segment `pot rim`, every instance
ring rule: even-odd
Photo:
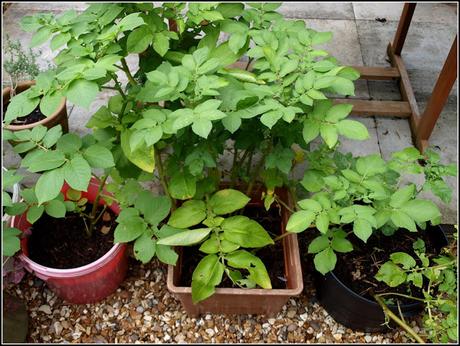
[[[30,124],[24,125],[9,125],[3,124],[4,129],[12,131],[16,131],[34,128],[39,125],[44,125],[50,122],[54,119],[58,117],[58,116],[66,106],[66,97],[63,97],[63,99],[59,105],[56,111],[46,118],[36,122]],[[34,79],[29,81],[25,81],[18,83],[18,87],[21,86],[27,87],[27,89],[36,83]],[[2,96],[3,95],[10,92],[11,88],[10,86],[3,88]]]
[[[329,276],[331,277],[341,286],[349,293],[356,298],[362,301],[375,306],[379,306],[380,305],[376,302],[360,295],[354,291],[335,275],[334,271],[332,271],[323,276],[324,277]],[[415,303],[404,304],[399,305],[402,307],[415,307],[421,304],[421,302],[413,302]],[[440,230],[442,235],[446,241],[448,239],[447,238],[441,226],[439,225],[434,225],[436,226],[431,226],[432,228],[436,228]],[[398,309],[397,305],[389,305],[387,306],[391,309]]]

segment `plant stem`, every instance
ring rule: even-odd
[[[156,167],[157,165],[158,171],[159,179],[165,193],[170,200],[171,202],[171,209],[174,210],[176,209],[175,201],[170,194],[167,184],[164,172],[163,163],[162,163],[160,151],[156,148],[154,148]]]
[[[282,239],[291,234],[294,234],[290,232],[287,232],[286,230],[286,232],[280,235],[273,239],[274,241],[275,242],[276,242]]]
[[[280,204],[285,208],[291,213],[292,213],[296,212],[292,209],[283,201],[277,196],[275,194],[275,201]]]
[[[115,90],[117,90],[120,94],[124,100],[126,100],[126,96],[121,87],[120,83],[119,83],[117,75],[114,73],[112,73],[110,74],[115,83]]]
[[[96,223],[98,219],[96,216],[97,210],[99,203],[101,195],[101,193],[105,185],[106,181],[108,177],[108,174],[104,174],[106,175],[103,175],[99,185],[96,197],[92,207],[92,209],[89,219],[90,217],[90,225],[88,231],[89,236],[91,236],[93,232]]]
[[[137,83],[134,79],[130,71],[126,61],[125,58],[122,58],[121,61],[123,67],[123,71],[124,71],[129,81],[132,86],[136,86],[137,84]]]
[[[413,337],[418,343],[425,343],[425,342],[414,330],[391,311],[388,307],[378,295],[373,295],[374,298],[381,307],[386,315],[394,321]]]
[[[403,297],[409,299],[415,300],[418,301],[425,302],[425,300],[420,298],[418,298],[403,294],[399,293],[394,293],[391,292],[387,293],[381,293],[376,295],[380,297],[384,296],[393,295]]]
[[[248,69],[250,65],[253,60],[253,58],[249,58],[248,61],[247,66],[246,64],[245,70],[249,70]]]

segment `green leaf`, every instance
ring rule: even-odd
[[[367,176],[371,176],[383,173],[387,170],[385,161],[381,158],[379,154],[373,154],[358,158],[356,162],[356,169],[359,174]]]
[[[360,239],[365,242],[367,242],[368,238],[372,235],[372,227],[371,223],[367,220],[363,218],[357,218],[354,222],[353,229],[353,233]]]
[[[411,184],[407,186],[398,190],[394,193],[392,195],[390,199],[390,205],[394,208],[401,208],[401,206],[407,202],[411,199],[412,199],[415,194],[416,190],[416,186],[413,184]]]
[[[324,183],[322,175],[319,171],[311,169],[310,169],[305,172],[305,173],[303,178],[301,182],[301,184],[307,191],[312,192],[317,192],[321,190],[324,186]]]
[[[177,261],[178,257],[177,253],[169,246],[156,244],[156,255],[159,260],[164,263],[172,265],[175,265]]]
[[[315,213],[321,212],[322,208],[321,204],[316,201],[312,199],[305,199],[303,200],[298,201],[298,204],[302,209],[311,211]]]
[[[27,212],[27,221],[32,224],[36,222],[42,215],[45,209],[46,208],[42,205],[38,206],[34,205],[29,208]]]
[[[138,28],[134,30],[128,35],[127,42],[127,49],[129,53],[140,53],[146,50],[152,41],[153,35],[150,28],[146,25]]]
[[[80,155],[76,155],[68,162],[63,166],[64,172],[64,179],[70,186],[72,188],[79,191],[87,191],[88,186],[91,178],[91,169],[87,161]]]
[[[61,92],[55,92],[51,94],[47,94],[42,97],[40,104],[40,110],[46,117],[50,116],[56,112],[61,104],[63,100],[63,96]]]
[[[338,138],[338,132],[336,126],[329,124],[322,123],[320,127],[320,132],[321,136],[329,148],[333,148],[337,142]]]
[[[433,220],[441,216],[441,214],[437,206],[434,202],[427,200],[418,199],[414,199],[404,203],[401,207],[401,211],[405,212],[408,215],[415,221],[419,223],[428,221]]]
[[[353,251],[353,247],[352,243],[348,240],[344,238],[338,237],[334,237],[332,240],[331,245],[334,251],[338,252],[345,253]]]
[[[195,195],[196,191],[196,178],[189,174],[185,173],[178,172],[172,176],[170,181],[169,186],[170,193],[173,198],[182,200],[191,198]]]
[[[316,32],[312,37],[312,45],[319,45],[327,42],[331,40],[332,38],[332,32]]]
[[[206,204],[202,201],[193,200],[185,202],[181,207],[173,211],[169,219],[168,224],[173,227],[180,228],[187,228],[198,224],[202,222],[206,217]]]
[[[407,276],[405,272],[401,268],[390,261],[388,261],[381,266],[378,272],[375,276],[376,280],[385,282],[388,286],[392,287],[396,287],[400,285],[406,281]]]
[[[155,254],[156,246],[156,241],[150,236],[149,232],[145,232],[139,237],[135,240],[133,249],[134,251],[135,258],[143,263],[147,263],[152,259]]]
[[[69,87],[67,91],[66,95],[70,102],[88,109],[91,104],[95,99],[99,91],[99,87],[97,83],[93,81],[88,81],[84,79],[79,79],[72,82]]]
[[[320,123],[312,119],[311,119],[306,118],[304,122],[303,130],[302,134],[306,144],[310,143],[313,140],[320,134]]]
[[[224,230],[223,234],[224,238],[229,241],[237,244],[243,247],[250,248],[256,248],[265,246],[274,243],[266,231],[259,223],[244,216],[238,216],[240,215],[226,218],[220,227]]]
[[[209,201],[209,205],[214,213],[217,215],[221,215],[228,214],[240,209],[244,208],[250,200],[250,198],[241,192],[233,189],[225,189],[217,192],[211,197]]]
[[[353,107],[353,105],[349,104],[338,104],[333,106],[327,111],[326,115],[325,120],[331,122],[336,123],[340,120],[342,120],[347,117],[350,113]]]
[[[50,148],[55,144],[56,144],[58,140],[62,135],[62,129],[61,125],[57,125],[48,130],[45,136],[42,141],[42,143],[46,148]]]
[[[74,153],[79,150],[82,145],[82,142],[81,138],[77,135],[73,133],[67,133],[62,136],[57,142],[56,146],[59,151],[66,154],[70,154]],[[55,152],[58,153],[60,152]]]
[[[212,230],[211,228],[201,228],[189,230],[175,234],[165,238],[161,238],[157,243],[162,245],[179,246],[187,246],[195,244],[200,242],[207,237]]]
[[[54,199],[45,204],[45,210],[47,214],[55,218],[62,218],[65,216],[66,212],[66,206],[63,201],[58,200]]]
[[[43,26],[33,35],[29,44],[29,47],[32,48],[39,46],[48,41],[52,34],[51,29],[47,27]]]
[[[38,106],[40,101],[40,97],[29,98],[27,91],[25,91],[13,97],[8,104],[4,118],[4,122],[9,125],[11,122],[19,117],[25,116],[29,114]]]
[[[227,130],[232,133],[236,132],[238,130],[242,123],[241,118],[239,117],[235,114],[230,113],[226,118],[222,119],[222,123]]]
[[[193,132],[199,136],[206,139],[211,131],[212,129],[212,122],[206,119],[198,119],[193,122],[192,127]]]
[[[161,56],[163,56],[168,52],[169,48],[169,38],[162,33],[156,33],[153,38],[153,47],[156,52]]]
[[[323,93],[315,89],[311,89],[307,91],[307,95],[314,100],[326,100],[327,98]]]
[[[192,278],[192,300],[194,304],[207,298],[211,296],[215,291],[215,287],[221,282],[225,267],[219,260],[219,256],[212,254],[204,257],[198,264],[193,273]]]
[[[260,121],[266,126],[271,129],[278,121],[278,120],[282,118],[283,114],[280,110],[274,110],[266,113],[261,116]]]
[[[121,223],[118,217],[117,220],[119,223],[114,232],[114,243],[125,243],[130,242],[136,239],[143,234],[146,230],[146,225],[140,216],[132,215],[127,219],[122,221]]]
[[[421,288],[422,288],[423,284],[423,277],[422,273],[414,272],[407,274],[407,282],[412,281],[414,285],[415,286]]]
[[[50,43],[50,47],[52,51],[54,51],[67,43],[71,38],[71,34],[69,33],[59,33],[53,37]]]
[[[154,146],[148,147],[140,147],[139,149],[132,151],[131,150],[129,142],[132,135],[132,132],[128,130],[121,131],[121,145],[123,152],[128,159],[130,161],[138,167],[145,171],[152,174],[155,167],[154,150]]]
[[[257,283],[261,287],[265,289],[271,289],[272,287],[270,279],[264,264],[259,258],[247,251],[243,250],[238,250],[234,252],[226,255],[225,258],[229,266],[239,269],[244,269],[248,270],[250,274],[247,278]]]
[[[3,256],[13,256],[16,252],[20,250],[20,241],[18,236],[23,233],[21,231],[15,228],[8,227],[4,227],[2,231],[2,241],[3,253],[2,251]]]
[[[149,191],[143,191],[139,194],[134,206],[144,215],[145,220],[151,224],[151,225],[156,226],[168,215],[171,207],[171,200],[166,196],[155,196]]]
[[[355,94],[354,87],[354,83],[348,79],[341,77],[337,77],[331,86],[331,88],[337,93],[343,95],[349,95],[354,96]]]
[[[320,232],[324,234],[328,231],[329,227],[329,222],[330,222],[328,214],[326,211],[323,211],[317,215],[316,220],[316,226]]]
[[[313,211],[305,210],[301,210],[303,211],[298,211],[292,214],[289,219],[287,224],[286,229],[289,232],[298,233],[303,231],[310,227],[312,223],[316,216],[316,215]]]
[[[59,168],[45,172],[39,177],[35,186],[35,193],[39,204],[52,200],[58,196],[64,183],[64,176],[63,169]]]
[[[396,226],[400,228],[404,228],[412,232],[417,232],[417,228],[415,223],[413,219],[407,214],[399,210],[393,210],[391,214],[391,220],[395,225]]]
[[[351,120],[345,119],[347,120],[342,120],[336,124],[337,129],[340,135],[344,136],[351,139],[360,140],[364,140],[369,138],[368,130],[363,124],[357,121]]]
[[[83,156],[92,167],[97,168],[109,168],[115,165],[113,156],[111,152],[106,148],[100,145],[96,144],[84,149]]]
[[[408,270],[416,266],[416,262],[413,257],[403,252],[395,252],[390,255],[390,258],[393,263],[402,265],[404,269]]]
[[[29,164],[28,170],[31,172],[38,172],[51,170],[60,167],[65,161],[65,157],[63,153],[58,151],[42,151],[33,156],[33,160]]]
[[[308,247],[308,253],[312,253],[314,254],[318,253],[322,251],[330,246],[330,242],[329,238],[325,235],[322,235],[312,240]]]
[[[141,13],[133,13],[124,17],[117,25],[120,29],[122,31],[129,31],[134,29],[144,24],[145,23],[143,19],[140,16]]]
[[[332,271],[335,267],[337,259],[336,255],[332,249],[332,248],[328,247],[315,255],[314,260],[314,264],[317,271],[324,275],[329,272]]]

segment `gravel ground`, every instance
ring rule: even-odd
[[[354,332],[337,323],[319,306],[314,297],[314,288],[307,272],[304,279],[305,289],[300,296],[290,300],[283,308],[282,312],[271,318],[265,316],[245,315],[238,316],[206,315],[196,318],[189,318],[178,301],[167,291],[166,282],[167,267],[155,260],[145,266],[131,259],[128,277],[116,292],[99,303],[90,305],[68,305],[50,291],[42,281],[28,274],[20,284],[7,291],[27,301],[30,320],[29,327],[28,342],[91,343],[231,343],[250,343],[254,342],[281,343],[291,342],[304,343],[397,343],[412,342],[400,330],[394,329],[384,334]]]

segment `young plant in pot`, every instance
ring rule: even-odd
[[[102,299],[113,292],[125,277],[127,269],[126,244],[113,244],[113,230],[116,225],[116,218],[120,211],[118,206],[104,188],[109,171],[114,167],[113,153],[89,134],[82,138],[70,133],[62,135],[61,125],[49,129],[39,125],[30,130],[23,130],[19,132],[23,142],[17,142],[17,146],[27,145],[28,149],[20,165],[31,173],[38,173],[39,177],[34,185],[21,191],[22,200],[7,207],[5,212],[13,216],[11,220],[11,228],[7,229],[9,238],[8,243],[17,246],[20,242],[13,237],[20,237],[21,252],[19,256],[26,269],[44,281],[58,296],[71,303],[91,303]],[[98,179],[94,174],[95,170],[103,171]]]
[[[68,126],[66,106],[66,99],[60,94],[54,91],[52,87],[54,76],[52,69],[41,73],[35,59],[40,55],[33,52],[31,47],[27,53],[23,49],[20,42],[10,40],[9,36],[6,36],[6,40],[4,56],[4,68],[9,78],[10,85],[2,90],[3,105],[3,127],[11,131],[18,131],[32,128],[38,125],[43,125],[50,128],[60,123],[66,133],[68,130]]]
[[[307,253],[314,254],[314,266],[320,274],[316,283],[319,301],[335,319],[349,328],[368,331],[384,330],[385,315],[373,295],[389,291],[387,286],[374,277],[390,252],[409,252],[416,258],[412,244],[419,237],[425,241],[431,254],[435,256],[446,243],[445,236],[438,225],[442,217],[436,203],[418,196],[424,190],[430,189],[438,196],[445,199],[446,193],[444,189],[432,189],[446,183],[441,179],[445,175],[456,175],[455,165],[446,166],[439,163],[439,156],[431,150],[423,156],[413,147],[394,153],[389,161],[385,161],[377,154],[360,157],[354,157],[322,148],[310,153],[308,159],[309,167],[301,184],[312,195],[298,202],[298,210],[290,218],[287,227],[288,231],[298,233],[311,228],[318,230],[320,235],[309,241]],[[389,308],[394,312],[400,310],[405,317],[412,316],[420,312],[423,306],[412,300],[395,298]],[[400,287],[397,292],[423,298],[423,294],[419,279],[411,276],[415,283],[407,287]],[[425,182],[421,185],[416,185],[412,176],[405,176],[404,173],[425,174]]]
[[[279,4],[239,4],[193,3],[184,8],[184,4],[163,4],[160,8],[149,4],[92,4],[79,17],[63,13],[64,20],[43,15],[25,18],[22,24],[32,31],[48,31],[55,38],[64,36],[64,48],[56,59],[60,81],[68,85],[67,96],[82,94],[89,105],[101,88],[118,93],[94,114],[86,126],[94,129],[94,135],[110,143],[117,174],[112,174],[115,184],[109,187],[123,208],[115,236],[124,241],[134,241],[136,258],[147,261],[156,255],[163,262],[180,264],[168,268],[169,287],[183,302],[188,311],[195,314],[203,311],[245,313],[277,312],[290,295],[299,294],[302,288],[301,271],[295,234],[287,238],[282,235],[291,203],[287,193],[279,192],[275,188],[294,185],[292,179],[293,161],[298,162],[294,148],[297,143],[299,156],[307,149],[309,138],[320,133],[329,145],[341,134],[349,138],[364,139],[368,136],[366,128],[358,122],[345,119],[349,112],[341,111],[320,128],[322,113],[316,106],[326,93],[354,95],[353,80],[358,78],[357,71],[341,65],[325,51],[315,47],[331,39],[331,33],[321,33],[305,27],[304,21],[286,21],[275,11]],[[188,262],[187,249],[182,249],[181,259],[169,246],[205,244],[202,256],[206,265],[220,258],[215,267],[217,271],[210,282],[202,282],[206,266],[198,264],[195,279],[184,284],[179,274],[196,268],[184,269]],[[279,280],[285,287],[279,290],[240,287],[275,287],[275,283],[267,280],[267,268],[252,256],[259,255],[272,243],[271,237],[279,237],[281,259],[272,265],[283,263]],[[148,221],[152,209],[147,194],[141,199],[123,195],[123,191],[135,191],[134,196],[140,196],[139,180],[150,177],[161,182],[166,198],[158,199],[160,213]],[[228,67],[245,55],[251,59],[253,72]],[[249,199],[272,210],[267,213],[259,208],[257,218],[245,206]],[[129,54],[139,56],[139,67],[136,72],[126,61]],[[277,218],[268,228],[257,223],[270,215]],[[223,239],[232,246],[216,249],[209,244]],[[224,209],[215,201],[227,199],[236,205]],[[226,260],[236,254],[242,254],[239,264]],[[221,43],[219,37],[222,31],[231,35]],[[229,151],[233,156],[233,163],[225,164]],[[262,239],[251,240],[252,229]],[[223,277],[228,288],[217,287]],[[194,294],[196,304],[192,304],[192,287],[198,287]],[[170,207],[173,211],[165,221]],[[276,305],[271,303],[280,295]],[[176,223],[181,218],[188,222]]]

